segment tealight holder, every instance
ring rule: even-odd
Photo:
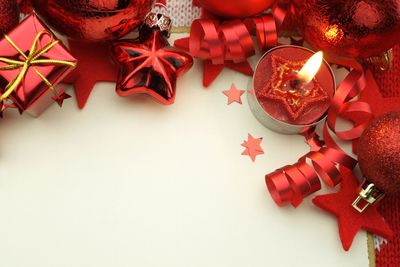
[[[335,92],[336,84],[334,75],[330,66],[322,57],[322,53],[317,55],[311,50],[303,47],[291,45],[283,45],[274,48],[265,53],[259,61],[247,93],[248,101],[251,111],[260,123],[266,127],[274,131],[285,134],[297,134],[305,129],[316,125],[325,120],[333,97]]]

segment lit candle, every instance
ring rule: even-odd
[[[328,63],[324,61],[322,52],[315,53],[308,49],[297,46],[288,45],[286,46],[280,46],[270,50],[263,56],[257,66],[253,79],[253,90],[248,95],[250,107],[257,119],[265,126],[275,131],[287,134],[293,134],[298,133],[307,127],[312,126],[323,120],[329,107],[335,91],[335,81],[333,73]]]

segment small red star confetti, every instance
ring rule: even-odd
[[[319,151],[325,144],[325,142],[324,141],[320,139],[319,135],[316,133],[315,128],[316,127],[313,127],[305,129],[299,134],[305,137],[305,143],[310,147],[310,151]]]
[[[232,104],[234,102],[238,102],[236,103],[242,104],[241,96],[243,95],[245,91],[243,90],[238,90],[235,85],[236,84],[232,84],[230,90],[223,91],[223,92],[228,98],[228,105]]]
[[[343,180],[341,186],[340,191],[336,193],[319,196],[313,199],[313,203],[318,207],[336,216],[338,220],[339,232],[343,247],[347,252],[349,250],[356,234],[361,229],[365,230],[391,240],[393,233],[377,210],[377,204],[370,206],[362,213],[355,210],[352,206],[353,201],[358,197],[359,185],[357,180],[351,170],[342,167],[340,170]]]
[[[255,161],[257,156],[260,155],[264,154],[264,152],[262,148],[261,147],[261,143],[263,139],[264,138],[255,138],[250,134],[248,134],[248,140],[243,142],[242,146],[246,148],[243,152],[242,155],[247,155],[251,158],[253,162]]]
[[[61,89],[59,93],[58,94],[58,95],[52,97],[53,100],[61,107],[62,107],[63,103],[64,100],[72,97],[66,93],[64,89]]]

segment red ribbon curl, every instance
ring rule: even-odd
[[[255,54],[255,46],[252,39],[252,34],[256,35],[259,49],[262,51],[269,47],[277,45],[278,37],[274,17],[270,14],[267,14],[246,19],[244,21],[237,19],[224,21],[220,23],[215,18],[201,19],[197,19],[192,24],[189,39],[189,51],[192,56],[205,60],[210,60],[214,64],[222,64],[226,61],[232,61],[236,63],[244,62],[249,57]]]
[[[369,123],[373,116],[369,104],[361,101],[353,101],[361,92],[367,86],[365,77],[365,73],[361,66],[357,63],[354,70],[351,71],[339,86],[333,99],[332,104],[328,112],[328,117],[323,129],[323,135],[326,146],[321,148],[317,151],[312,151],[300,158],[296,164],[286,166],[271,173],[265,176],[267,187],[274,201],[280,206],[291,204],[295,207],[299,206],[304,198],[316,192],[321,189],[320,177],[328,186],[333,187],[341,182],[341,176],[338,167],[343,166],[349,169],[353,169],[358,161],[351,157],[344,152],[335,141],[334,136],[342,140],[349,141],[358,139]],[[336,123],[339,118],[344,119],[350,117],[352,113],[365,113],[364,121],[344,131],[338,131],[336,128]],[[307,159],[311,161],[312,168],[307,162]]]

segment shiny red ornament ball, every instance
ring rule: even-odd
[[[361,170],[363,174],[369,182],[374,184],[387,195],[400,194],[400,111],[395,111],[383,115],[374,120],[365,131],[360,139],[358,147],[358,157]]]
[[[243,18],[259,14],[271,6],[276,0],[198,0],[199,5],[211,13],[218,16],[226,18]]]
[[[126,34],[139,25],[152,6],[153,0],[55,0],[32,0],[32,5],[39,16],[50,26],[60,33],[70,38],[86,41],[99,41],[114,40],[119,38]]]
[[[2,34],[6,33],[12,29],[18,24],[19,20],[19,13],[18,4],[17,0],[0,0],[0,34]]]
[[[306,42],[313,46],[316,49],[322,50],[330,54],[335,55],[354,58],[366,58],[382,54],[400,42],[400,0],[297,0],[293,0],[295,6],[294,17],[296,18],[298,27]]]

